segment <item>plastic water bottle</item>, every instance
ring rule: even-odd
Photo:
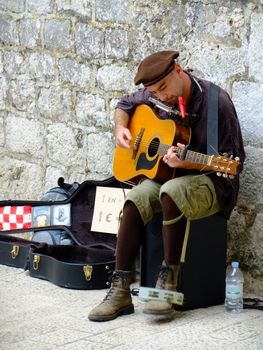
[[[231,265],[231,268],[227,271],[226,276],[226,280],[225,303],[225,310],[230,312],[237,313],[241,312],[243,309],[243,284],[244,280],[242,272],[239,268],[239,263],[235,261],[233,261]]]

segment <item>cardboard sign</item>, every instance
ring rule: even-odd
[[[117,234],[118,230],[120,213],[122,209],[125,200],[126,194],[130,189],[125,189],[110,187],[105,187],[97,186],[95,200],[93,218],[92,223],[91,230],[97,232],[102,232],[114,234]]]

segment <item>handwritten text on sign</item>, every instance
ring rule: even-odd
[[[119,216],[123,206],[126,194],[130,189],[123,189],[111,187],[107,187],[97,186],[95,200],[93,218],[92,223],[91,230],[97,232],[102,232],[114,234],[117,234],[118,230],[119,222]]]

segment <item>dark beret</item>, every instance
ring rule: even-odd
[[[150,55],[143,59],[143,60],[138,67],[137,73],[134,79],[135,85],[143,84],[144,86],[148,86],[153,84],[164,78],[167,74],[171,72],[174,66],[174,60],[179,56],[179,52],[175,51],[161,51]]]

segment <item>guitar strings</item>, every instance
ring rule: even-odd
[[[166,155],[165,154],[172,145],[163,144],[159,142],[155,141],[150,142],[150,143],[146,141],[142,141],[139,143],[139,147],[143,147],[142,148],[147,150],[148,149],[155,151],[157,153],[158,149],[162,151],[162,155]],[[209,155],[204,154],[197,152],[195,152],[195,161],[196,159],[196,158],[201,156],[202,160],[210,158],[209,157]],[[184,150],[178,147],[179,146],[174,146],[175,148],[176,154],[180,156],[183,151]]]
[[[144,141],[141,140],[139,144],[139,148],[142,148],[146,150],[148,149],[156,152],[157,153],[153,156],[160,154],[159,155],[163,156],[169,148],[172,145],[166,145],[154,140],[150,142]],[[199,164],[203,164],[203,166],[200,170],[200,172],[205,171],[207,170],[205,170],[208,165],[209,168],[209,164],[206,164],[207,159],[211,157],[208,155],[196,152],[189,151],[187,152],[190,152],[190,158],[186,160],[188,160]],[[183,150],[178,147],[174,146],[176,151],[176,153],[180,158],[180,152],[181,154]],[[218,172],[218,168],[217,170],[213,170],[197,176],[201,176]],[[225,160],[224,162],[230,164],[230,161]],[[160,150],[163,150],[161,154]],[[220,173],[224,173],[221,170]],[[159,148],[159,153],[158,154],[158,150]],[[232,184],[230,180],[231,186]],[[192,157],[191,155],[192,152]],[[221,162],[223,161],[222,159]]]
[[[148,149],[151,151],[155,152],[155,155],[158,154],[162,156],[165,155],[171,145],[169,145],[163,144],[158,141],[156,141],[152,140],[149,144],[149,141],[145,141],[141,140],[139,144],[139,147],[141,147],[146,150]],[[208,155],[197,152],[187,151],[190,152],[190,156],[187,160],[195,162],[195,163],[204,164],[204,166],[208,166],[209,165],[205,163],[209,160],[210,156]],[[183,151],[184,150],[176,146],[174,146],[175,148],[175,152],[180,158],[180,156]],[[230,163],[231,165],[231,161],[232,160],[228,159],[222,160],[222,159],[218,162],[228,164],[228,167]]]
[[[182,151],[183,153],[183,149],[179,148],[178,146],[163,144],[156,141],[149,142],[145,141],[143,141],[139,143],[139,147],[141,146],[146,149],[149,149],[158,150],[158,148],[166,149],[168,150],[171,146],[174,146],[176,151],[180,154]],[[200,154],[203,158],[207,158],[211,157],[209,155],[198,152],[197,152],[189,151],[196,154],[200,156]],[[225,162],[229,162],[231,160],[226,158]],[[221,156],[223,156],[222,154]],[[216,153],[215,154],[216,156]]]
[[[163,144],[156,141],[151,141],[153,142],[148,143],[150,142],[139,142],[139,146],[141,146],[145,148],[157,149],[160,148],[167,148],[167,151],[172,145]],[[176,150],[180,150],[178,146],[177,148],[175,145]]]

